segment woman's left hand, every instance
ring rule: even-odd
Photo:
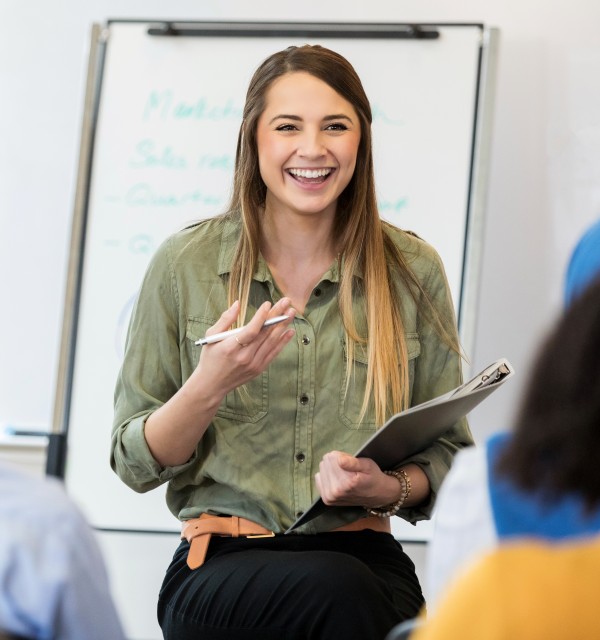
[[[383,473],[375,462],[368,458],[358,458],[339,451],[333,451],[326,454],[320,463],[319,470],[315,477],[317,488],[325,504],[339,506],[354,506],[373,507],[392,502],[397,498],[400,487],[396,479]]]

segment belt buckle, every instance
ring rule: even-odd
[[[264,538],[275,537],[275,533],[271,531],[272,532],[270,532],[266,534],[257,534],[247,535],[246,538],[253,539]]]

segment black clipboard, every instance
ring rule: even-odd
[[[447,393],[394,415],[355,453],[355,457],[367,457],[372,459],[384,470],[396,468],[406,459],[424,449],[441,436],[458,420],[466,415],[514,374],[514,369],[507,359],[501,358],[463,384]],[[325,530],[334,528],[365,515],[365,510],[360,507],[350,507],[328,506],[319,497],[304,514],[297,519],[285,533],[290,534],[300,527],[318,518],[326,520]]]

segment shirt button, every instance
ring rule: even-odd
[[[302,405],[304,405],[308,404],[309,400],[309,398],[306,394],[302,394],[304,395],[300,396],[299,400]]]
[[[314,295],[317,297],[319,297],[321,295],[322,291],[320,288],[316,288],[314,291]]]
[[[307,335],[303,335],[302,339],[302,343],[303,345],[307,345],[310,344],[311,340],[310,339]]]
[[[299,462],[304,462],[305,460],[305,454],[304,454],[300,452],[296,456],[296,460]]]
[[[296,514],[296,518],[300,518],[303,514],[305,512],[299,511]]]

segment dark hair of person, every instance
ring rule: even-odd
[[[498,459],[496,470],[524,490],[538,493],[549,502],[572,493],[580,495],[589,510],[600,505],[600,343],[600,275],[585,290],[562,315],[540,348],[529,378],[511,440]]]

